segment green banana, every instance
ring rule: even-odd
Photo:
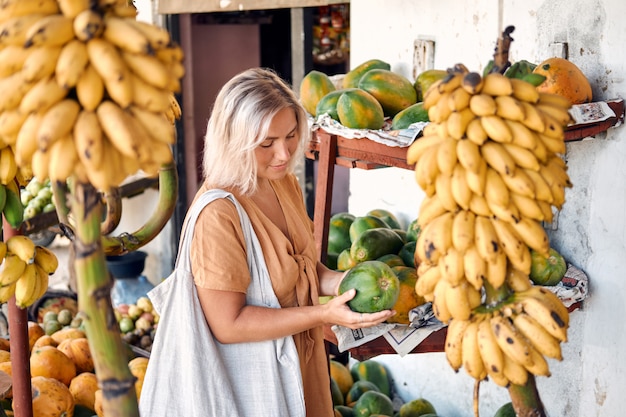
[[[22,225],[24,218],[24,207],[21,201],[19,190],[16,186],[15,189],[10,186],[5,187],[6,193],[6,201],[2,210],[4,216],[7,221],[14,229],[18,229]]]
[[[545,81],[546,77],[543,75],[535,73],[530,73],[521,78],[523,80],[527,82],[528,82],[536,87],[543,83]]]
[[[6,201],[6,195],[7,193],[6,188],[4,184],[0,184],[0,210],[1,212],[4,208]]]
[[[506,76],[509,78],[514,78],[523,79],[527,75],[532,73],[536,65],[526,60],[520,60],[511,65],[504,74]]]
[[[483,77],[490,73],[493,68],[495,64],[493,59],[491,60],[489,60],[483,71]]]

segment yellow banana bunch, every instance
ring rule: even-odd
[[[533,286],[529,278],[531,266],[531,249],[547,256],[551,244],[541,222],[552,220],[552,208],[560,209],[565,201],[565,191],[571,184],[562,155],[565,151],[564,128],[570,121],[568,102],[556,96],[540,93],[529,83],[494,73],[483,76],[456,64],[444,79],[438,81],[425,93],[423,103],[430,120],[423,133],[407,150],[407,162],[414,165],[415,180],[426,195],[419,208],[418,221],[422,231],[416,243],[415,256],[418,267],[417,293],[432,302],[434,315],[449,326],[445,349],[449,364],[456,370],[463,366],[473,378],[482,379],[488,377],[498,385],[523,384],[529,375],[550,375],[545,357],[561,359],[560,342],[566,341],[567,311],[553,293]],[[499,289],[503,287],[511,296],[496,307],[483,305],[484,288]]]
[[[15,235],[8,239],[5,245],[3,241],[0,245],[4,247],[4,254],[0,268],[0,302],[5,302],[15,295],[16,305],[21,308],[26,308],[44,295],[48,288],[49,276],[55,272],[58,266],[58,260],[53,252],[42,246],[36,246],[27,236]]]
[[[42,296],[46,292],[48,285],[48,274],[40,274],[36,264],[32,263],[33,264],[27,264],[24,271],[15,284],[15,302],[17,307],[24,309],[30,306]]]
[[[74,175],[85,181],[93,180],[97,188],[104,190],[117,186],[127,177],[140,170],[155,176],[162,165],[171,162],[173,155],[170,147],[176,141],[174,123],[181,115],[181,109],[175,96],[180,90],[180,79],[184,74],[182,51],[164,28],[136,20],[137,9],[123,1],[51,0],[4,0],[0,9],[0,97],[0,149],[5,149],[0,157],[0,182],[5,183],[28,172],[42,180],[49,178],[62,181]],[[88,116],[78,117],[88,111]]]
[[[49,249],[43,246],[37,245],[34,259],[34,263],[38,265],[47,275],[53,274],[56,270],[58,266],[58,259],[54,253]]]
[[[6,242],[7,248],[7,252],[18,256],[21,260],[27,264],[32,264],[34,261],[36,249],[36,245],[28,236],[22,235],[14,235],[9,238]]]
[[[533,288],[516,294],[506,305],[496,309],[475,310],[469,318],[465,319],[452,318],[449,323],[444,352],[451,367],[457,372],[462,366],[468,374],[478,380],[488,378],[499,386],[507,387],[511,384],[521,385],[525,384],[529,374],[537,376],[550,376],[549,363],[546,358],[562,360],[561,342],[566,340],[566,334],[568,318],[567,310],[554,294],[544,289]],[[555,297],[546,296],[543,291],[550,293]]]

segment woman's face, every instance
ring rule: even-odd
[[[257,165],[257,174],[258,178],[272,180],[282,179],[286,175],[290,160],[293,154],[297,149],[299,141],[299,133],[297,120],[294,109],[286,108],[281,110],[275,115],[270,124],[267,137],[255,150],[255,154]]]

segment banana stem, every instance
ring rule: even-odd
[[[178,192],[178,177],[175,163],[170,163],[162,167],[159,172],[159,200],[156,208],[152,215],[143,226],[133,233],[125,233],[119,236],[103,236],[102,239],[104,251],[107,255],[121,255],[137,249],[149,242],[157,236],[169,220],[173,214],[177,200]]]
[[[511,384],[508,390],[512,401],[513,407],[518,417],[546,417],[545,411],[538,392],[534,375],[529,374],[527,383],[523,386]]]
[[[493,56],[493,60],[494,64],[490,72],[500,72],[502,75],[511,64],[509,60],[509,53],[510,43],[514,40],[510,35],[515,30],[514,26],[507,26],[498,39],[496,48]]]
[[[106,216],[101,225],[101,235],[109,235],[120,223],[122,210],[122,199],[118,188],[112,188],[109,192],[105,193],[104,198],[106,205]]]
[[[496,306],[506,301],[510,297],[511,293],[510,289],[506,283],[497,288],[493,287],[487,280],[484,279],[483,286],[485,288],[486,298],[485,304],[488,306]]]
[[[523,386],[511,384],[508,389],[517,417],[545,417],[543,406],[537,390],[534,375],[529,372],[527,383]],[[486,279],[483,283],[486,294],[486,299],[485,304],[490,308],[499,309],[501,304],[506,304],[513,293],[509,286],[505,283],[498,288],[494,288]]]
[[[84,324],[94,362],[95,369],[103,395],[103,403],[104,415],[112,417],[139,417],[137,396],[134,385],[135,379],[128,367],[128,350],[122,340],[120,331],[111,302],[110,293],[113,282],[107,268],[102,243],[100,228],[102,212],[101,198],[97,191],[88,183],[74,183],[72,187],[71,194],[73,199],[71,204],[76,223],[75,238],[73,242],[75,253],[75,269],[77,280],[79,310],[85,314]]]

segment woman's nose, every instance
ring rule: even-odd
[[[284,140],[280,140],[282,141],[277,141],[275,149],[277,158],[283,160],[287,160],[290,158],[291,154],[290,149],[288,143]]]

